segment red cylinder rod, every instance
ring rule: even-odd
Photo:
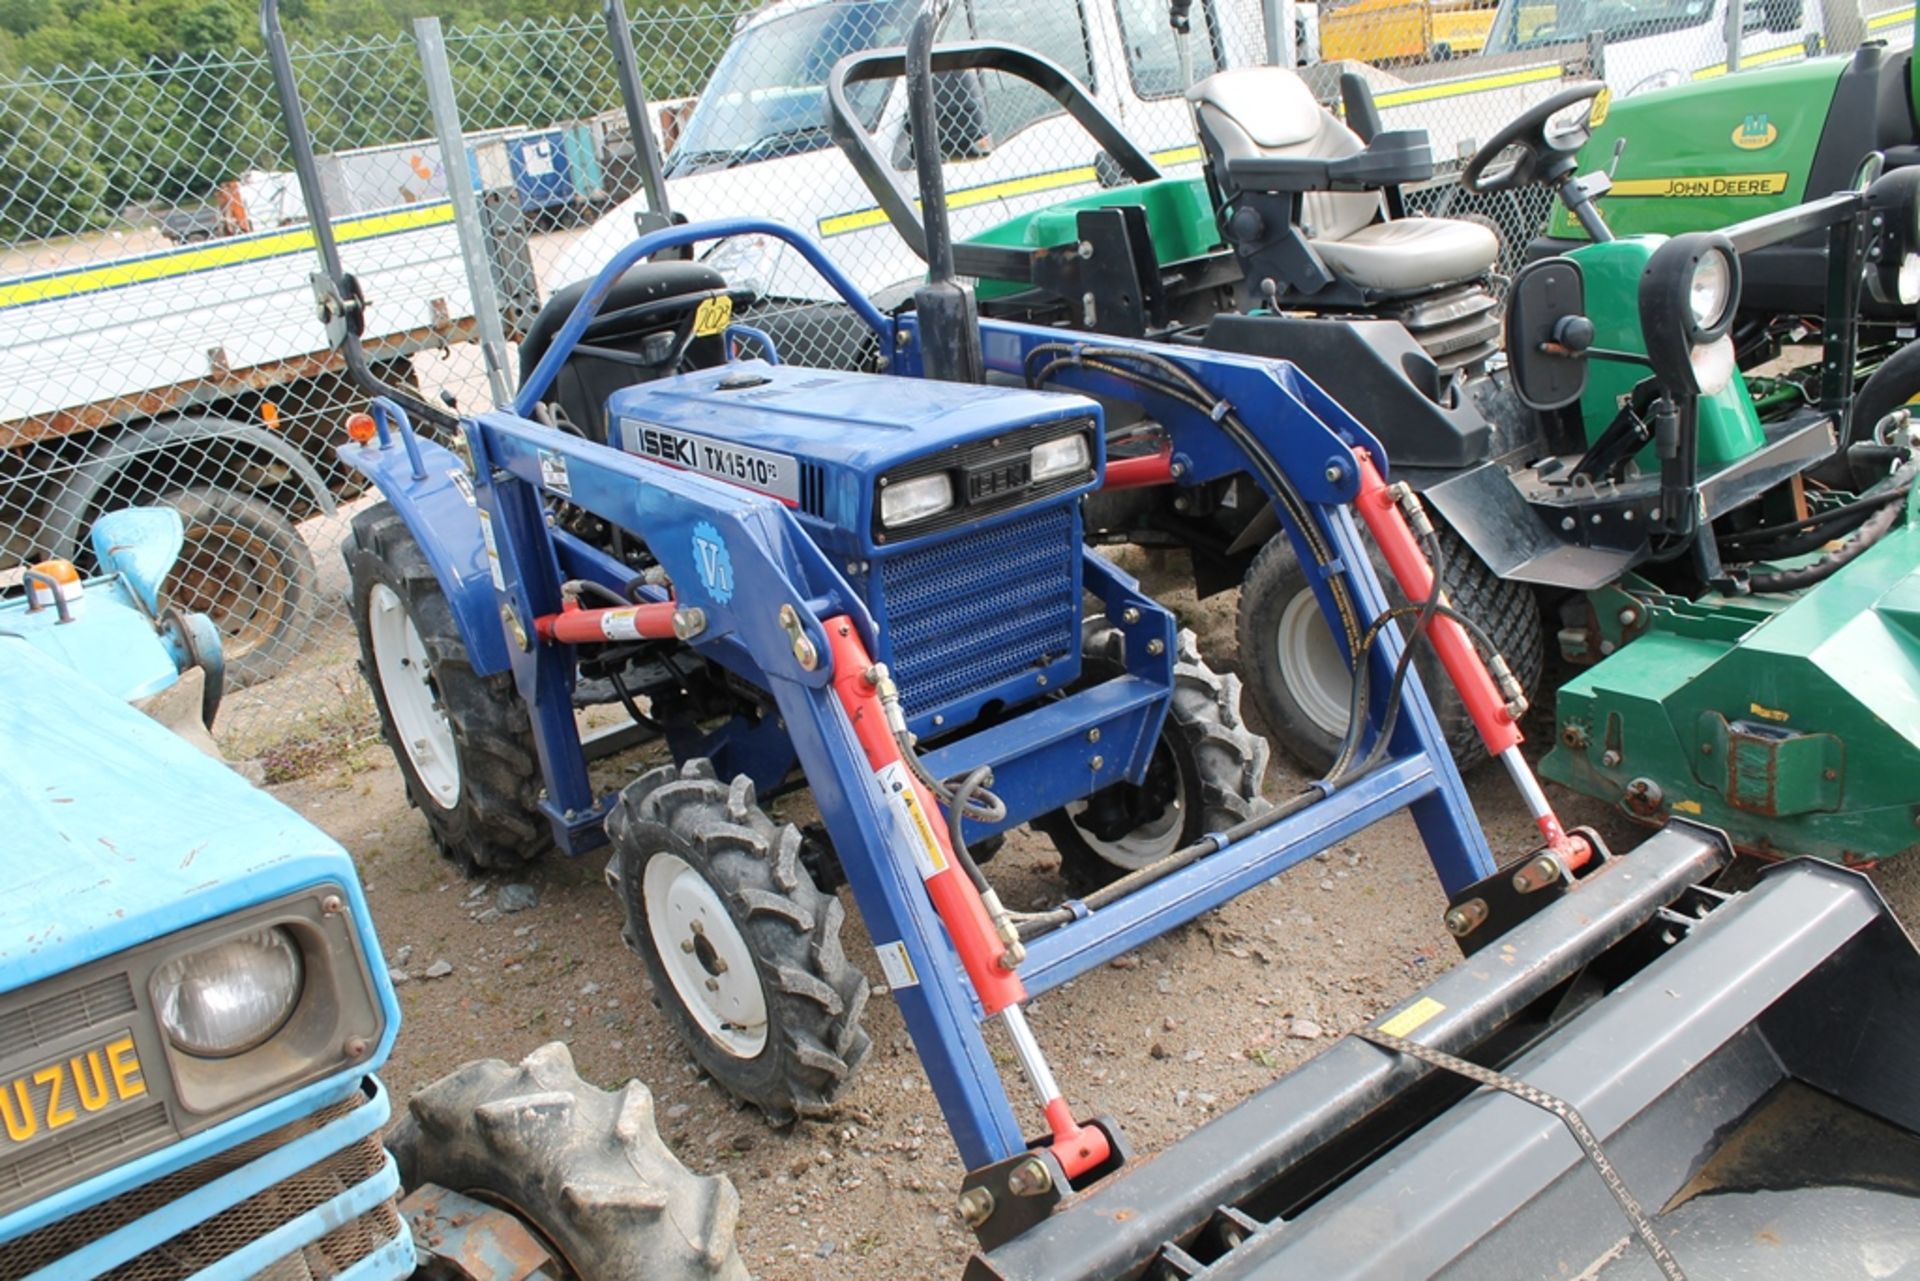
[[[1147,455],[1107,459],[1102,487],[1109,490],[1162,485],[1172,483],[1171,450]]]
[[[931,792],[910,771],[888,724],[879,689],[868,676],[875,666],[850,620],[842,615],[825,621],[833,667],[833,687],[871,767],[885,792],[899,839],[907,843],[935,909],[944,924],[987,1015],[993,1015],[1026,999],[1027,993],[1016,973],[1000,963],[1005,949],[979,893],[953,853],[947,828]]]
[[[1436,614],[1429,625],[1430,642],[1492,756],[1499,757],[1522,741],[1523,737],[1495,683],[1463,627],[1452,618]],[[1355,505],[1406,598],[1416,603],[1425,601],[1433,587],[1433,571],[1376,465],[1363,449],[1354,449],[1361,483]]]
[[[673,601],[609,608],[583,608],[569,599],[559,613],[535,618],[535,632],[542,641],[570,644],[588,644],[650,639],[671,639],[675,636],[673,622],[677,607]]]

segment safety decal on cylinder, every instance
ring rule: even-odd
[[[491,522],[490,512],[483,508],[477,509],[487,564],[493,586],[498,592],[505,592],[506,586]]]
[[[916,970],[903,942],[895,941],[875,947],[885,979],[891,988],[897,989],[917,986],[919,982]]]
[[[692,547],[700,580],[714,601],[723,605],[731,601],[734,591],[734,574],[729,551],[722,536],[715,526],[702,520],[693,527]]]
[[[561,497],[571,497],[572,493],[566,456],[550,450],[542,449],[539,453],[539,469],[542,487]]]
[[[641,639],[637,624],[638,607],[607,610],[600,614],[600,628],[605,638],[610,641],[629,641]]]
[[[886,810],[892,817],[897,836],[909,849],[924,879],[930,879],[949,868],[947,855],[912,784],[912,778],[905,764],[896,760],[884,766],[874,775],[885,800]]]

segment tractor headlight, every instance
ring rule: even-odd
[[[1864,204],[1873,238],[1866,253],[1865,280],[1870,295],[1882,305],[1908,308],[1920,303],[1920,173],[1908,166],[1878,177],[1864,194]]]
[[[154,987],[159,1023],[175,1046],[186,1053],[205,1058],[222,1058],[240,1054],[263,1043],[284,1025],[298,1003],[303,987],[303,963],[299,946],[285,928],[269,928],[233,937],[168,962],[155,974]]]
[[[882,488],[880,495],[880,519],[883,526],[893,528],[923,520],[952,508],[956,500],[951,477],[945,471],[893,482]]]
[[[1671,238],[1650,256],[1642,276],[1639,298],[1641,330],[1647,356],[1654,373],[1671,392],[1678,394],[1713,394],[1732,377],[1732,353],[1727,334],[1739,305],[1740,265],[1729,239],[1718,233],[1688,233]]]
[[[1045,442],[1033,447],[1029,455],[1031,483],[1037,483],[1089,469],[1091,465],[1091,457],[1087,437],[1077,433]]]
[[[1730,315],[1735,274],[1733,255],[1715,250],[1700,257],[1694,266],[1689,293],[1689,305],[1696,331],[1705,332],[1720,329],[1722,321]]]

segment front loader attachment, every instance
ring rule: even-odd
[[[1309,1277],[1606,1278],[1904,1276],[1920,1258],[1920,953],[1864,877],[1811,859],[1774,866],[1739,892],[1712,886],[1732,855],[1720,833],[1678,821],[1385,1016],[1176,1145],[1069,1204],[1025,1234],[973,1259],[968,1278]]]

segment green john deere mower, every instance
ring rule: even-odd
[[[1083,350],[1094,360],[1100,332],[1287,358],[1381,436],[1394,471],[1433,515],[1447,553],[1442,578],[1454,606],[1530,687],[1549,645],[1584,669],[1560,690],[1548,775],[1650,821],[1678,813],[1718,825],[1749,850],[1871,862],[1920,842],[1914,777],[1920,776],[1920,540],[1906,532],[1916,439],[1897,415],[1857,440],[1844,437],[1862,342],[1879,343],[1900,296],[1902,266],[1920,250],[1920,171],[1879,175],[1877,164],[1835,196],[1798,198],[1714,233],[1616,235],[1605,167],[1578,163],[1608,113],[1602,85],[1573,85],[1522,115],[1469,161],[1463,183],[1481,193],[1544,184],[1572,211],[1586,238],[1525,267],[1499,299],[1493,236],[1475,224],[1408,216],[1403,189],[1434,172],[1424,134],[1382,130],[1364,85],[1349,76],[1338,118],[1273,67],[1221,74],[1189,91],[1206,165],[1194,179],[1167,176],[1062,72],[1025,51],[979,43],[935,51],[937,72],[1010,71],[1047,88],[1104,152],[1101,192],[974,231],[954,249],[988,312],[1090,332]],[[1342,645],[1307,608],[1314,586],[1260,507],[1229,481],[1208,492],[1114,479],[1165,475],[1152,414],[1114,412],[1109,485],[1086,501],[1089,536],[1188,549],[1200,592],[1241,586],[1241,668],[1281,747],[1312,768],[1339,734],[1351,685]],[[1750,378],[1748,266],[1814,243],[1819,289],[1809,368]],[[843,61],[829,90],[836,136],[908,243],[925,245],[914,204],[842,104],[848,84],[899,74],[899,54],[882,50]]]

